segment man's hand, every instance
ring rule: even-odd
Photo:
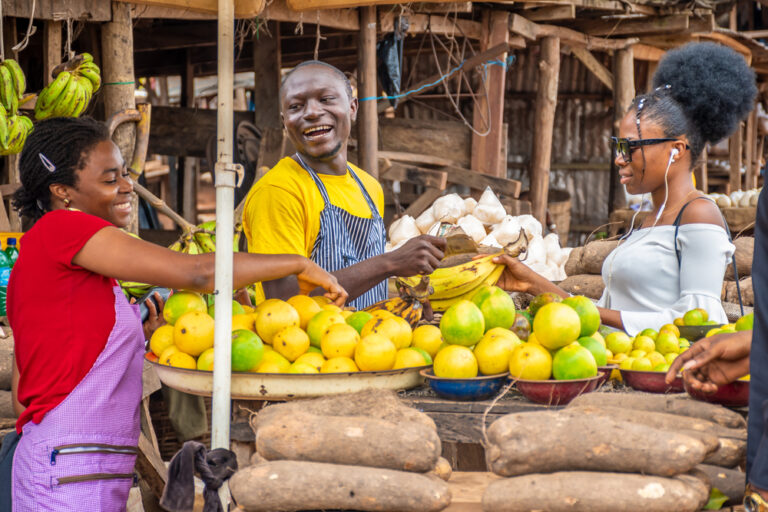
[[[665,379],[668,384],[673,381],[678,372],[682,369],[684,379],[688,385],[694,389],[709,393],[717,391],[718,386],[728,384],[749,373],[749,360],[752,331],[742,331],[734,333],[724,333],[700,340],[676,358],[671,365]]]
[[[444,255],[443,251],[446,245],[445,239],[427,235],[422,235],[408,241],[400,248],[387,254],[393,275],[401,277],[408,277],[416,275],[427,275],[432,273],[439,266],[440,262]]]
[[[325,296],[332,300],[332,302],[338,306],[343,306],[347,299],[348,295],[345,289],[339,285],[337,278],[320,267],[309,259],[305,259],[305,266],[304,270],[297,274],[299,289],[300,294],[308,295],[319,286],[326,290]]]

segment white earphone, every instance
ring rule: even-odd
[[[672,159],[673,160],[675,156],[676,156],[679,154],[679,150],[677,148],[673,148],[671,151],[670,155],[670,159]]]

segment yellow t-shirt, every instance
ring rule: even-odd
[[[285,157],[254,185],[247,196],[243,214],[243,225],[249,252],[268,254],[298,254],[310,258],[320,227],[320,214],[324,207],[323,198],[310,174],[298,163],[290,157]],[[331,203],[353,215],[364,218],[372,218],[372,213],[363,194],[354,178],[348,172],[342,176],[318,174],[327,191]],[[354,165],[349,164],[364,186],[382,216],[384,209],[383,189],[377,180]],[[257,302],[264,298],[261,286],[257,286]]]

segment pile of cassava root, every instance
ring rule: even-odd
[[[746,449],[746,423],[740,415],[723,407],[674,396],[642,394],[595,393],[579,396],[564,410],[519,413],[507,415],[494,422],[488,430],[487,464],[491,471],[505,478],[489,485],[483,496],[483,510],[487,512],[526,512],[535,510],[545,512],[697,512],[708,502],[711,487],[716,487],[733,501],[739,501],[744,492],[744,473],[729,469],[743,463]]]
[[[589,297],[595,299],[599,299],[603,293],[604,285],[601,273],[603,264],[608,255],[617,247],[618,241],[591,241],[582,247],[578,247],[572,250],[564,267],[567,278],[560,283],[561,287],[568,292]],[[736,262],[739,275],[739,282],[744,306],[754,306],[754,295],[752,287],[751,271],[754,248],[754,237],[739,237],[734,240]],[[725,302],[738,303],[738,297],[734,273],[732,265],[727,265],[720,299]]]
[[[438,512],[451,504],[451,493],[445,481],[450,477],[450,464],[440,457],[441,445],[434,422],[426,415],[402,404],[393,392],[371,390],[352,394],[271,405],[261,410],[256,419],[256,452],[252,458],[252,465],[238,471],[230,480],[230,490],[238,506],[247,511],[353,510],[360,511]]]

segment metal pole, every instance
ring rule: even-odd
[[[234,12],[233,0],[218,0],[218,83],[217,158],[215,169],[216,203],[216,240],[218,249],[215,254],[215,323],[212,419],[211,448],[229,448],[230,410],[232,287],[233,283],[233,222],[235,175],[232,169],[233,125]]]

